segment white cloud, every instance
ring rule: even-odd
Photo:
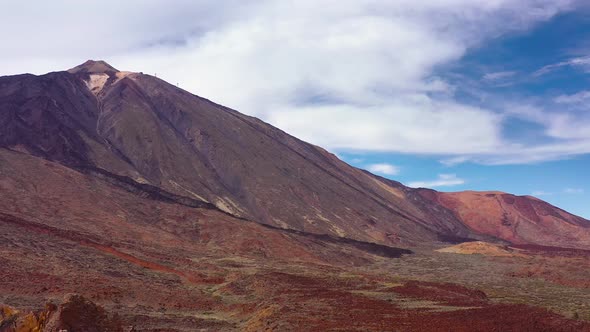
[[[472,161],[471,157],[467,156],[457,156],[455,157],[447,158],[439,160],[439,162],[445,166],[450,167],[454,166],[471,161]]]
[[[494,106],[503,111],[503,121],[508,121],[512,118],[517,118],[538,125],[542,128],[537,133],[542,142],[536,142],[531,143],[514,141],[512,142],[504,140],[499,148],[494,151],[447,157],[440,160],[444,165],[451,166],[465,162],[471,162],[496,165],[501,164],[523,164],[570,158],[579,155],[590,153],[590,112],[580,111],[567,105],[553,104],[545,99],[531,100],[521,99],[514,101],[503,101]]]
[[[439,174],[437,180],[425,181],[416,181],[406,184],[410,187],[417,188],[426,188],[447,187],[461,185],[465,183],[465,180],[457,177],[456,174]]]
[[[502,71],[498,72],[495,72],[487,73],[481,78],[485,81],[498,81],[506,79],[514,76],[517,72],[515,71]]]
[[[584,189],[580,188],[566,188],[562,190],[562,193],[567,194],[582,194],[585,192]],[[543,191],[534,191],[530,194],[533,196],[538,196],[536,197],[545,196],[550,196],[554,194],[555,193]]]
[[[564,139],[583,140],[587,143],[590,139],[590,114],[583,114],[577,115],[574,113],[556,113],[548,115],[547,134],[553,137]]]
[[[462,156],[455,159],[444,159],[441,161],[444,165],[453,166],[461,163],[468,162],[490,165],[525,164],[539,163],[540,162],[570,158],[582,154],[590,154],[590,139],[584,139],[580,140],[566,140],[556,143],[551,143],[532,147],[518,144],[507,145],[500,150],[492,153],[480,154],[476,154],[468,156]]]
[[[273,124],[291,133],[296,133],[298,137],[334,149],[381,151],[393,151],[411,153],[473,153],[495,151],[501,144],[497,124],[501,119],[497,115],[475,108],[453,103],[434,102],[430,99],[393,101],[388,105],[369,107],[337,105],[321,106],[309,106],[286,109],[269,115],[268,120]]]
[[[4,4],[0,13],[0,29],[12,32],[5,35],[0,46],[0,73],[43,72],[71,67],[89,58],[103,58],[119,69],[156,73],[162,78],[194,93],[270,122],[298,137],[333,150],[380,151],[444,155],[479,162],[522,162],[523,151],[548,150],[538,156],[552,158],[579,152],[571,150],[567,144],[529,146],[507,142],[502,133],[503,117],[488,108],[467,105],[453,97],[456,86],[436,73],[438,68],[459,61],[468,50],[503,34],[525,30],[562,12],[574,8],[575,0],[491,0],[487,1],[457,0],[414,1],[326,0],[320,5],[312,0],[290,1],[197,1],[181,0],[170,3],[156,0],[90,1],[81,5],[75,0],[62,0],[32,5],[26,1]],[[509,78],[511,71],[486,74],[488,80]],[[535,155],[526,153],[528,160],[536,160]],[[571,65],[581,65],[580,59]]]
[[[367,166],[367,170],[368,170],[373,173],[376,173],[388,175],[395,175],[399,174],[400,170],[401,169],[397,166],[391,164],[383,163],[379,163],[377,164],[372,164]]]
[[[549,196],[553,194],[554,193],[543,191],[537,190],[532,192],[531,195],[537,197],[545,196]]]
[[[567,188],[563,190],[564,193],[569,194],[581,194],[585,192],[584,189],[578,188]]]
[[[585,70],[590,70],[590,56],[584,56],[582,57],[578,57],[569,59],[565,61],[553,64],[547,65],[533,73],[533,76],[541,76],[549,73],[559,68],[564,67],[568,67],[568,66],[581,68]]]
[[[555,98],[554,102],[561,104],[575,104],[583,102],[586,102],[589,98],[590,100],[590,90],[584,90],[586,91],[581,91],[577,93],[569,95],[561,95]]]

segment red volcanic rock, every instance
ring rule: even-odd
[[[50,317],[43,331],[50,332],[67,330],[68,331],[107,332],[123,332],[124,330],[120,318],[116,315],[111,315],[99,306],[79,295],[67,296],[65,300]]]
[[[58,306],[52,303],[46,304],[45,309],[37,312],[23,313],[6,306],[0,306],[0,332],[47,332],[70,331],[74,332],[78,331],[93,332],[121,332],[125,331],[121,321],[117,315],[111,315],[99,306],[79,295],[70,295],[65,298],[63,303]]]
[[[446,284],[413,281],[405,283],[403,286],[394,287],[393,292],[410,297],[429,300],[456,306],[476,306],[484,304],[488,299],[484,292],[477,290],[468,289],[468,288],[453,284]]]
[[[524,257],[524,254],[518,252],[507,246],[501,245],[478,241],[472,242],[466,242],[449,247],[436,250],[438,252],[446,253],[465,254],[479,254],[488,256],[505,257]]]
[[[424,189],[418,189],[421,195],[436,204],[440,204],[454,212],[457,217],[474,232],[487,235],[516,244],[532,244],[557,247],[570,248],[590,249],[590,221],[571,214],[536,198],[528,196],[518,196],[497,192],[470,192],[442,193]]]
[[[545,310],[520,304],[516,305],[496,304],[489,300],[483,292],[451,284],[430,283],[413,281],[386,291],[393,293],[405,300],[401,304],[382,298],[387,296],[387,292],[376,297],[364,296],[362,292],[348,292],[345,285],[318,278],[306,278],[285,274],[274,274],[260,279],[270,281],[278,287],[285,287],[285,291],[273,292],[267,287],[258,287],[257,290],[263,293],[270,303],[261,304],[245,325],[245,331],[273,330],[339,331],[516,331],[590,331],[590,325],[586,322],[571,320]],[[435,307],[428,308],[421,307],[413,308],[406,305],[413,302],[418,303],[431,302]],[[374,294],[374,288],[365,293]]]

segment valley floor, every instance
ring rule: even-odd
[[[541,247],[505,247],[497,244],[469,243],[457,246],[447,243],[430,243],[428,247],[404,249],[321,235],[283,230],[236,218],[213,208],[188,206],[169,200],[154,199],[145,193],[129,190],[50,162],[11,152],[0,164],[0,303],[14,309],[0,308],[0,332],[17,331],[14,324],[41,324],[43,316],[70,331],[87,331],[67,324],[81,322],[89,326],[104,324],[109,327],[98,331],[115,331],[112,324],[119,324],[120,331],[498,331],[590,331],[590,251]],[[70,294],[78,294],[104,308],[114,320],[107,320],[103,310]],[[44,308],[60,308],[53,314],[43,313]],[[35,319],[25,315],[32,311],[37,313]],[[84,315],[89,309],[97,315]]]
[[[65,294],[76,292],[105,307],[107,311],[121,316],[124,327],[133,327],[138,331],[445,331],[590,331],[590,255],[583,252],[550,252],[537,250],[518,250],[518,256],[502,257],[440,253],[424,248],[398,258],[372,257],[371,261],[354,264],[331,264],[287,261],[253,255],[212,255],[192,259],[200,278],[190,276],[189,268],[180,275],[164,257],[138,260],[95,248],[88,248],[76,253],[74,247],[52,251],[49,243],[10,243],[3,237],[0,279],[0,302],[27,311],[40,309],[45,301],[60,302]],[[46,260],[31,249],[45,249],[51,256]],[[54,268],[53,260],[60,260],[59,269]]]

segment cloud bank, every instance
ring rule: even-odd
[[[90,1],[81,6],[74,0],[62,0],[32,5],[26,1],[4,4],[0,19],[0,27],[7,32],[0,49],[0,72],[10,75],[30,70],[38,73],[71,67],[89,58],[104,58],[117,68],[151,73],[194,93],[267,121],[296,136],[334,151],[377,151],[442,155],[447,160],[493,164],[537,162],[590,152],[590,120],[565,114],[540,121],[553,141],[541,145],[508,140],[502,133],[507,111],[484,103],[477,105],[464,102],[455,95],[459,86],[443,75],[445,67],[456,63],[470,50],[493,38],[515,32],[522,32],[576,7],[575,0],[496,0],[374,1],[370,0],[280,1],[175,1],[173,5],[163,1]],[[539,76],[565,66],[584,67],[586,58],[576,58],[542,68],[535,74]],[[483,80],[496,81],[515,75],[511,70],[487,74]],[[555,103],[568,102],[566,96]],[[570,96],[570,101],[583,96]]]
[[[456,174],[439,174],[437,178],[438,179],[426,181],[419,181],[411,182],[407,184],[409,187],[416,188],[428,188],[449,187],[454,186],[461,185],[465,183],[465,179],[458,178]]]
[[[368,170],[373,173],[375,173],[387,175],[395,175],[399,174],[400,170],[397,166],[385,163],[379,163],[377,164],[372,164],[367,166],[367,170]]]

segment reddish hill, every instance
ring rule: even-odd
[[[500,192],[471,192],[441,193],[430,190],[422,189],[418,191],[422,196],[453,211],[464,224],[477,233],[491,236],[515,244],[533,244],[558,247],[590,249],[590,221],[571,214],[534,197],[528,196],[517,196]]]

